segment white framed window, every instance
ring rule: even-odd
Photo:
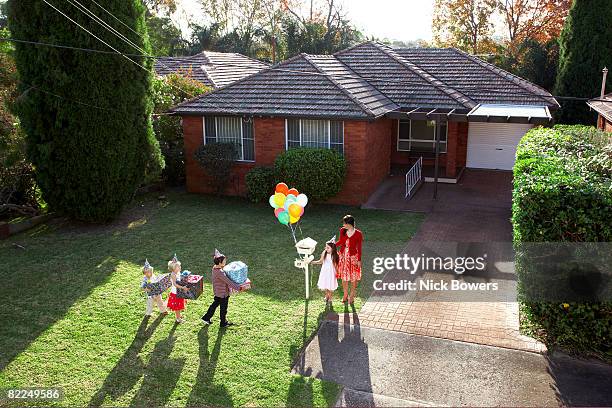
[[[254,146],[253,123],[252,118],[247,118],[223,116],[205,116],[203,119],[203,138],[205,144],[216,143],[234,143],[237,147],[239,157],[238,161],[254,161]]]
[[[323,148],[331,149],[343,154],[344,136],[344,122],[340,121],[301,119],[286,119],[285,123],[286,143],[286,149],[302,147]]]
[[[406,151],[424,153],[435,153],[435,136],[436,122],[424,120],[398,120],[398,127],[397,151]],[[447,149],[447,138],[448,128],[446,124],[442,124],[440,128],[441,132],[440,137],[440,144],[439,153],[446,153]]]

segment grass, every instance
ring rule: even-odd
[[[5,305],[0,311],[0,387],[57,386],[64,388],[65,396],[57,405],[170,406],[188,405],[329,406],[335,402],[338,388],[334,383],[291,375],[290,368],[299,351],[313,334],[324,314],[322,296],[315,288],[313,298],[305,303],[303,274],[293,266],[295,252],[289,230],[275,221],[271,208],[264,205],[253,205],[238,199],[225,199],[176,193],[161,201],[151,198],[141,198],[113,225],[91,226],[55,221],[0,243],[0,256],[2,260],[0,295]],[[336,233],[343,215],[351,211],[364,233],[364,277],[356,304],[360,306],[372,287],[371,257],[396,252],[409,240],[422,220],[421,215],[319,205],[308,207],[303,218],[303,234],[323,243]],[[175,326],[173,317],[143,319],[145,303],[139,289],[141,264],[146,256],[158,272],[165,272],[164,265],[175,251],[189,271],[206,275],[204,295],[186,306],[186,324]],[[240,326],[227,330],[219,330],[217,313],[214,326],[204,328],[199,320],[212,299],[209,276],[212,252],[216,246],[230,258],[248,263],[254,287],[251,291],[233,296],[230,301],[229,318]],[[317,267],[313,282],[319,277]]]

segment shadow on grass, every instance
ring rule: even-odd
[[[224,385],[214,385],[214,376],[220,352],[223,337],[227,329],[220,327],[211,353],[208,349],[209,337],[209,326],[204,326],[198,334],[199,350],[199,367],[195,382],[188,398],[186,406],[202,406],[206,405],[223,406],[233,406],[233,402]]]
[[[143,348],[163,319],[164,315],[160,315],[148,326],[149,317],[145,317],[141,323],[132,342],[115,366],[106,378],[102,386],[94,395],[87,405],[97,407],[102,405],[106,397],[110,397],[111,400],[115,400],[133,388],[145,371],[145,364],[139,355]]]
[[[150,355],[148,364],[143,370],[144,380],[139,390],[130,403],[131,407],[144,407],[165,406],[169,399],[179,379],[186,361],[186,358],[172,359],[170,357],[176,341],[174,334],[178,324],[175,323],[166,338],[158,341]]]
[[[299,354],[293,365],[293,370],[300,373],[300,375],[294,375],[287,392],[286,406],[295,407],[313,406],[314,380],[311,368],[305,368],[306,362],[305,349],[299,350],[296,346],[292,346],[289,351],[291,360],[299,353]],[[321,385],[324,397],[328,406],[332,406],[336,402],[338,391],[338,385],[332,382],[322,380]],[[316,330],[312,335],[308,336],[308,319],[309,301],[306,299],[303,325],[302,342],[300,347],[305,348],[310,341],[317,335]],[[317,316],[317,321],[318,327],[329,313],[335,313],[332,306],[329,303],[324,310]]]
[[[116,267],[116,262],[109,257],[99,264],[89,262],[79,265],[79,269],[88,273],[71,273],[69,285],[64,270],[49,268],[43,263],[36,266],[32,265],[32,261],[26,258],[23,262],[13,257],[13,260],[8,262],[8,270],[17,271],[18,275],[8,275],[0,272],[0,278],[3,278],[0,287],[0,297],[10,304],[9,308],[0,308],[0,371],[4,370],[11,362],[45,331],[55,323],[63,318],[69,309],[80,299],[87,297],[93,289],[102,284],[109,278]],[[12,261],[22,265],[20,269],[13,269],[10,265]],[[11,250],[7,249],[0,252],[0,257]]]

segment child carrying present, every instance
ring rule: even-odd
[[[161,294],[157,294],[153,295],[150,295],[151,289],[146,286],[155,281],[153,273],[154,269],[149,263],[147,258],[143,267],[143,275],[144,275],[141,287],[147,294],[146,305],[146,309],[145,316],[151,316],[153,309],[153,304],[156,303],[161,314],[167,314],[167,309],[163,302]]]
[[[331,240],[327,242],[324,250],[321,255],[321,258],[317,261],[312,262],[311,264],[317,264],[322,265],[317,285],[320,290],[325,291],[325,301],[331,303],[334,291],[338,288],[337,278],[336,277],[339,260],[339,256],[336,249],[335,242],[335,235]]]
[[[207,325],[212,324],[212,318],[218,306],[220,306],[220,323],[221,327],[233,326],[233,322],[228,322],[226,318],[230,293],[230,288],[238,291],[242,291],[242,287],[229,279],[223,270],[223,268],[226,264],[226,257],[216,249],[213,257],[214,265],[212,269],[212,281],[214,296],[214,300],[206,313],[202,318],[203,323]]]
[[[177,297],[177,289],[187,290],[188,288],[180,285],[180,281],[181,263],[177,258],[176,253],[173,258],[168,263],[168,270],[171,272],[170,277],[172,285],[171,292],[168,299],[167,305],[169,309],[175,311],[176,323],[183,323],[184,320],[180,312],[185,309],[185,299]]]

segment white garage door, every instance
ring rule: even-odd
[[[526,132],[534,126],[526,124],[487,123],[469,122],[467,158],[467,167],[474,168],[512,170],[515,160],[516,149],[517,145]]]

